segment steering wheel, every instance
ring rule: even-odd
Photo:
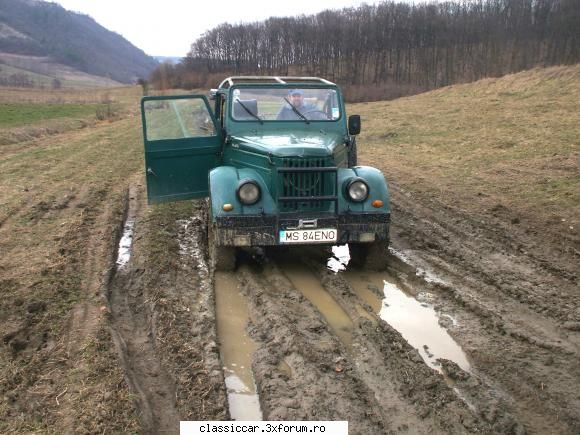
[[[317,118],[319,119],[323,119],[328,120],[329,118],[327,113],[321,110],[317,109],[312,109],[302,113],[305,115],[312,113],[316,113],[323,116],[323,118]]]

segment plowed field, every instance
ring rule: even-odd
[[[147,207],[143,182],[140,125],[135,106],[121,119],[0,146],[0,347],[0,432],[178,432],[179,420],[263,419],[268,420],[348,420],[351,434],[422,433],[580,433],[580,295],[578,281],[577,191],[578,172],[578,135],[563,133],[557,159],[525,156],[516,164],[526,181],[537,166],[561,187],[551,209],[531,207],[519,183],[505,184],[505,162],[486,160],[481,171],[470,158],[461,171],[472,170],[478,184],[443,158],[448,150],[414,140],[401,116],[416,106],[412,98],[391,104],[385,115],[376,113],[381,106],[358,105],[349,109],[363,113],[368,132],[359,138],[360,162],[380,167],[389,178],[392,197],[392,244],[384,273],[358,269],[349,264],[348,247],[239,250],[235,273],[215,272],[208,268],[205,200]],[[443,99],[441,92],[417,102],[427,116],[430,101]],[[560,110],[559,114],[577,111],[577,98]],[[577,82],[578,72],[575,68],[562,70]],[[482,85],[492,94],[502,82]],[[421,149],[421,158],[403,152]],[[390,110],[393,122],[384,122]]]

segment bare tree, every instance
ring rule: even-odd
[[[489,76],[498,76],[537,66],[577,63],[580,59],[580,2],[576,0],[459,0],[450,2],[412,4],[390,1],[339,10],[327,10],[314,15],[270,19],[260,22],[231,25],[224,23],[206,32],[192,44],[188,60],[174,67],[161,65],[152,78],[154,85],[195,87],[202,86],[212,75],[239,74],[300,74],[325,76],[348,87],[359,89],[406,89],[409,93],[459,82],[466,82]],[[374,97],[389,97],[375,91]]]

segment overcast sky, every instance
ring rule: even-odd
[[[191,43],[204,32],[224,22],[235,23],[257,21],[273,16],[292,16],[315,13],[327,9],[340,9],[344,7],[357,6],[363,3],[374,4],[378,2],[371,0],[364,1],[348,0],[272,0],[268,1],[248,0],[226,1],[196,0],[154,0],[51,0],[69,10],[89,15],[105,28],[120,34],[132,43],[150,55],[167,56],[185,56],[189,50]]]

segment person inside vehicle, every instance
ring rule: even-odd
[[[316,106],[310,103],[305,102],[303,92],[301,89],[293,89],[289,91],[288,97],[284,98],[287,103],[283,105],[278,114],[276,120],[298,120],[307,118],[308,112],[317,111]]]

